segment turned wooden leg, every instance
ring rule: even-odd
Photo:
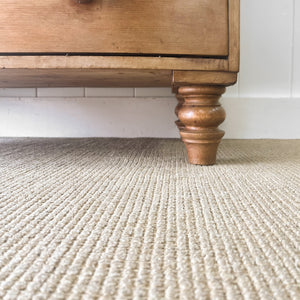
[[[177,97],[179,101],[177,113],[180,121],[177,124],[180,130],[181,137],[186,146],[188,154],[189,162],[193,164],[206,165],[213,165],[216,161],[216,155],[218,146],[221,140],[224,135],[224,131],[218,129],[218,127],[225,119],[225,110],[220,106],[219,99],[225,91],[225,87],[216,85],[212,86],[206,85],[198,86],[182,86],[178,88]]]
[[[175,109],[175,113],[178,118],[178,114],[179,110],[182,106],[184,102],[184,98],[180,95],[177,92],[176,96],[178,101],[178,103]],[[180,120],[176,120],[178,121],[175,121],[175,123],[177,126],[179,130],[184,129],[184,125]]]

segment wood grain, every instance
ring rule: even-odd
[[[208,165],[215,164],[216,160],[217,149],[222,137],[224,136],[224,131],[218,129],[218,127],[225,119],[225,112],[218,100],[225,91],[225,86],[183,86],[178,88],[178,99],[182,99],[185,101],[178,107],[179,127],[181,137],[186,146],[188,154],[189,162],[193,164]]]
[[[171,86],[172,76],[172,72],[169,70],[152,70],[112,69],[0,69],[0,87],[72,87],[80,86],[91,87],[156,87]]]
[[[238,72],[239,70],[240,58],[240,0],[230,0],[228,1],[229,17],[229,54],[228,58],[229,68],[228,70],[232,72]]]
[[[228,69],[228,61],[225,59],[193,58],[182,58],[160,57],[136,57],[122,56],[118,57],[114,56],[49,56],[45,55],[17,56],[0,56],[0,68],[27,68],[32,69],[37,68],[44,69],[80,68],[86,68],[97,69],[101,68],[108,69],[106,68],[121,69],[154,69],[177,70],[219,70],[224,71]]]
[[[117,53],[150,54],[228,56],[228,19],[227,0],[194,0],[184,1],[164,0],[120,0],[116,1],[108,0],[95,0],[88,4],[79,4],[72,0],[2,0],[0,14],[0,52],[13,53],[21,52],[40,53],[60,52],[65,53]]]
[[[194,85],[220,85],[229,86],[233,84],[237,81],[237,73],[233,72],[213,72],[207,71],[174,71],[173,73],[173,77],[172,82],[173,86]]]
[[[175,113],[178,118],[178,116],[179,111],[182,107],[184,102],[184,98],[179,94],[176,91],[175,94],[176,92],[176,97],[178,101],[178,103],[176,107],[175,108]],[[184,125],[179,119],[175,121],[175,123],[178,129],[180,130],[184,129]],[[173,91],[174,93],[174,90]]]

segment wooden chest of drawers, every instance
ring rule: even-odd
[[[225,120],[225,113],[218,101],[227,86],[235,83],[239,66],[239,0],[80,0],[47,0],[43,1],[33,0],[3,0],[0,15],[0,87],[83,86],[170,86],[177,95],[178,103],[175,111],[180,119],[176,122],[182,138],[186,145],[190,163],[207,165],[215,163],[217,147],[224,133],[216,127]]]

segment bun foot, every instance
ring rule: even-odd
[[[191,164],[204,165],[212,165],[216,163],[216,157],[219,144],[221,140],[225,133],[226,132],[216,129],[218,130],[211,130],[203,131],[196,133],[189,132],[184,130],[180,132],[180,134],[186,146],[189,161]]]
[[[178,126],[182,140],[185,143],[188,154],[189,161],[191,164],[204,165],[212,165],[216,163],[216,156],[219,143],[224,135],[224,131],[218,129],[218,127],[225,119],[225,112],[218,100],[225,91],[225,86],[183,86],[178,88],[178,99],[183,99],[183,102],[179,104],[177,108],[179,121]]]

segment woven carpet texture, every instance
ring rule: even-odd
[[[183,142],[173,139],[52,139],[1,138],[0,143],[0,299],[216,299],[300,299],[299,206],[300,140],[224,140],[220,146],[217,165],[208,167],[188,165]]]

